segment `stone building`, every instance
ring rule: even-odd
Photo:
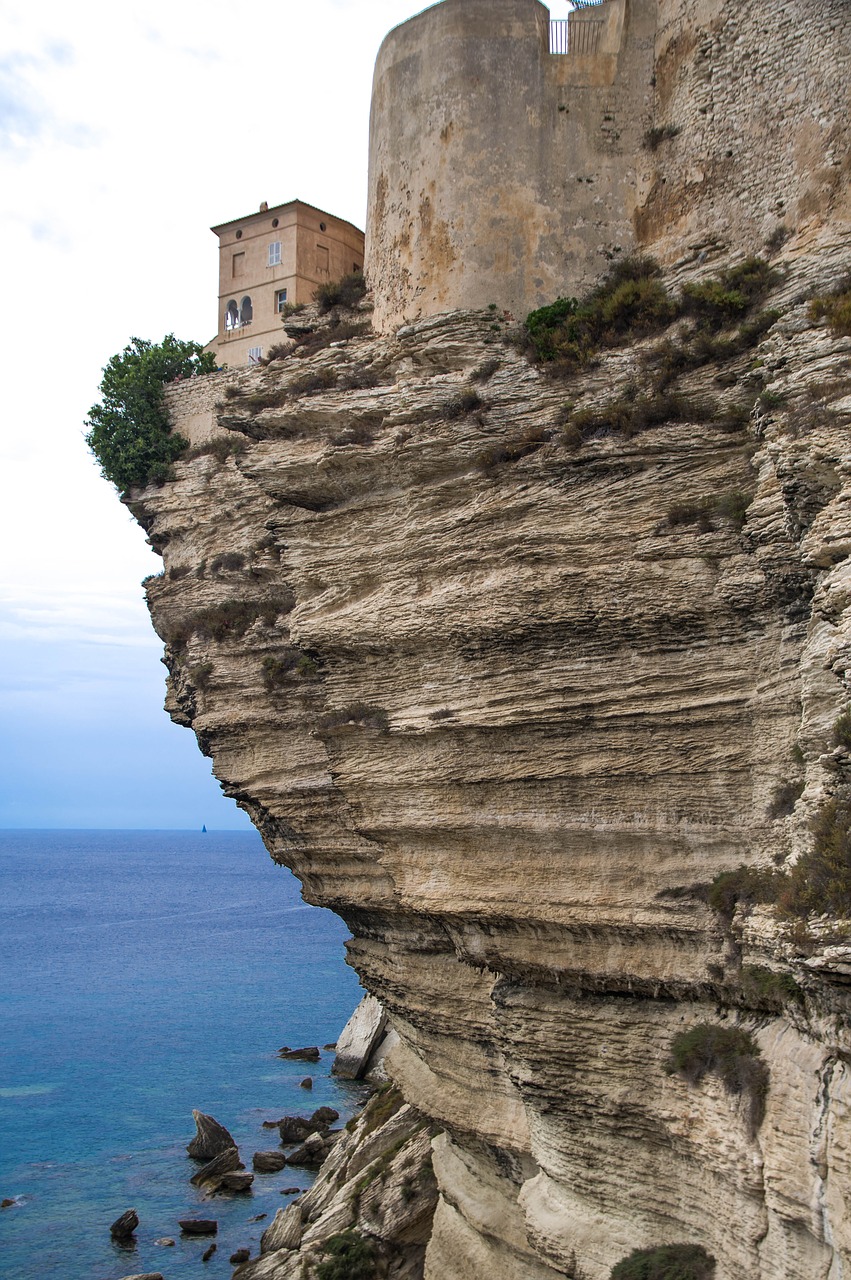
[[[642,199],[646,158],[641,139],[654,118],[653,64],[659,0],[614,0],[580,6],[566,18],[553,18],[540,0],[444,0],[389,32],[378,55],[373,86],[366,272],[375,296],[375,325],[381,332],[419,316],[493,303],[522,315],[566,290],[574,292],[598,276],[609,257],[634,246],[633,212]]]
[[[281,318],[287,304],[310,302],[318,285],[363,269],[364,257],[364,234],[354,225],[298,200],[270,208],[264,203],[256,213],[212,227],[220,243],[220,273],[217,335],[207,346],[225,365],[238,366],[258,362],[271,345],[281,340]]]

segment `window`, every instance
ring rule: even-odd
[[[232,255],[232,274],[233,278],[238,278],[244,274],[245,264],[245,253],[242,251]]]
[[[276,292],[276,310],[279,314],[283,312],[287,304],[288,294],[288,290],[285,288]]]
[[[281,241],[268,243],[268,266],[273,266],[280,265],[281,261]]]
[[[240,306],[240,313],[239,317],[241,325],[245,326],[251,324],[253,317],[253,311],[251,298],[247,296],[242,299]]]
[[[249,349],[248,354],[248,361],[249,365],[256,365],[260,363],[262,358],[262,347],[257,346]]]
[[[320,276],[329,276],[329,250],[327,246],[317,245],[316,255],[316,262],[317,274]]]
[[[239,310],[235,300],[230,300],[227,305],[225,312],[225,331],[228,332],[238,329],[240,324],[239,315]]]

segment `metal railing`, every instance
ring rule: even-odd
[[[572,23],[569,19],[550,20],[550,54],[570,54],[583,55],[598,53],[604,24],[603,20],[584,20]]]

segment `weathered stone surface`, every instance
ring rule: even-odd
[[[274,1151],[255,1152],[252,1159],[252,1166],[257,1173],[277,1173],[287,1165],[286,1157],[282,1152]]]
[[[365,1074],[371,1056],[383,1035],[387,1024],[386,1013],[380,1002],[370,995],[365,995],[344,1029],[337,1043],[336,1054],[332,1069],[333,1074],[349,1079],[359,1079]]]
[[[212,1117],[193,1109],[193,1116],[196,1126],[196,1135],[187,1146],[188,1155],[194,1159],[207,1162],[212,1160],[222,1152],[237,1145],[227,1129]]]
[[[302,1232],[302,1208],[297,1202],[279,1210],[261,1238],[261,1252],[265,1254],[284,1249],[294,1249],[298,1247]]]
[[[238,1150],[234,1145],[223,1150],[213,1159],[199,1170],[190,1180],[191,1184],[198,1187],[213,1188],[229,1173],[244,1168]]]
[[[120,1241],[129,1239],[134,1233],[139,1225],[139,1217],[134,1208],[126,1211],[117,1219],[112,1224],[110,1228],[110,1233],[113,1239]]]

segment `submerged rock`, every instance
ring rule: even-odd
[[[16,1205],[16,1200],[11,1198],[4,1198],[0,1204],[0,1208],[7,1208],[12,1207]]]
[[[139,1218],[134,1208],[126,1211],[117,1219],[113,1223],[110,1228],[110,1234],[115,1241],[124,1241],[130,1239],[139,1225]]]
[[[213,1243],[203,1253],[201,1258],[202,1262],[209,1262],[217,1251],[217,1244]]]
[[[156,1245],[164,1247],[173,1247],[176,1245],[176,1241],[172,1238],[163,1238],[155,1240]]]
[[[141,1273],[130,1276],[124,1277],[123,1280],[164,1280],[162,1273]]]
[[[192,1115],[196,1125],[196,1135],[187,1146],[187,1152],[192,1159],[203,1161],[211,1161],[223,1151],[237,1145],[228,1130],[212,1117],[194,1109]]]
[[[257,1173],[277,1173],[285,1167],[287,1162],[286,1157],[282,1152],[276,1151],[254,1152],[252,1160],[252,1166]]]

